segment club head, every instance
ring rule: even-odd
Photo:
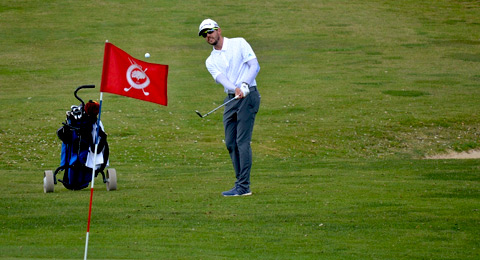
[[[197,110],[195,111],[198,116],[202,118],[203,118],[203,117],[199,111]]]

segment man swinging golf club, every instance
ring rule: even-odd
[[[251,195],[250,184],[250,174],[252,163],[252,153],[250,144],[251,140],[255,117],[259,109],[260,101],[260,95],[257,88],[255,79],[260,69],[256,56],[251,47],[244,38],[231,38],[223,37],[221,29],[217,23],[210,19],[206,19],[199,25],[199,36],[203,36],[208,44],[212,45],[213,49],[206,61],[206,67],[216,82],[222,85],[227,95],[225,102],[233,98],[238,97],[232,102],[228,102],[225,106],[223,117],[223,121],[225,132],[225,142],[231,158],[236,176],[235,186],[230,190],[222,193],[223,196],[242,196]]]

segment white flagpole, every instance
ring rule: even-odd
[[[89,207],[88,220],[85,247],[84,260],[88,259],[87,258],[88,251],[89,235],[91,218],[93,197],[94,185],[96,166],[96,161],[99,137],[100,124],[101,110],[102,106],[103,92],[100,92],[100,99],[98,116],[96,129],[95,144],[93,163],[91,186],[90,199]]]

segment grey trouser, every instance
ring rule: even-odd
[[[250,144],[254,125],[255,117],[259,109],[261,97],[255,86],[251,86],[249,95],[245,98],[231,102],[225,106],[223,120],[225,131],[225,142],[232,161],[236,176],[235,187],[240,191],[249,191],[250,185],[250,174],[252,163],[252,153]],[[227,101],[233,97],[233,94],[226,97],[225,101]]]

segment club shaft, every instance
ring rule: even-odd
[[[205,117],[214,112],[220,108],[226,105],[232,101],[237,99],[237,97],[235,97],[227,101],[221,105],[217,107],[211,111],[204,115],[202,116]]]

